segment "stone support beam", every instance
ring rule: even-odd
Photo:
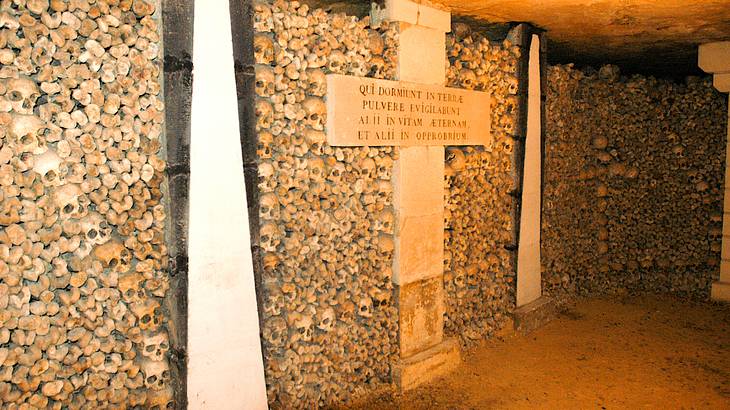
[[[725,42],[719,42],[703,44],[699,48],[698,58],[699,62],[699,67],[705,72],[713,74],[730,73],[730,41]]]

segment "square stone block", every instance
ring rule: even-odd
[[[522,334],[527,334],[543,326],[552,320],[556,314],[556,308],[554,300],[545,296],[543,296],[538,299],[526,305],[520,307],[511,314],[514,321],[514,326],[516,331]]]
[[[726,93],[730,92],[730,72],[725,74],[718,74],[714,75],[713,85],[717,90],[721,92]]]
[[[399,218],[395,238],[395,247],[393,269],[393,280],[395,284],[403,285],[443,275],[444,233],[444,221],[442,212],[433,215]]]
[[[444,33],[451,31],[451,14],[447,11],[441,10],[409,0],[385,0],[384,8],[376,7],[373,11],[373,17],[377,20],[399,21],[431,28],[438,30]]]
[[[434,278],[399,286],[397,295],[400,314],[399,320],[401,357],[406,358],[435,346],[443,341],[443,314],[445,307],[442,276]]]
[[[726,41],[727,42],[719,42],[703,44],[699,47],[698,58],[699,67],[704,71],[711,74],[724,73],[730,73],[730,42]]]
[[[722,238],[721,259],[726,261],[730,261],[730,236],[723,236]]]
[[[720,270],[720,281],[730,283],[730,260],[723,260],[721,261]]]
[[[730,282],[716,282],[712,284],[711,295],[711,300],[721,302],[730,302]]]
[[[403,391],[409,390],[447,374],[455,369],[458,365],[460,361],[460,348],[458,342],[454,339],[448,339],[435,346],[427,350],[405,359],[394,367],[393,375],[395,383]]]
[[[443,31],[401,22],[398,65],[398,80],[416,82],[421,84],[444,85],[446,76],[446,58],[445,35]]]
[[[418,146],[416,147],[404,147],[400,149],[399,158],[395,163],[393,180],[394,190],[394,206],[399,214],[405,217],[431,215],[440,212],[443,216],[444,200],[444,172],[445,166],[443,146]]]

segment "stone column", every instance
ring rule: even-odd
[[[427,147],[404,147],[399,149],[400,155],[394,167],[394,205],[397,216],[393,278],[396,287],[399,312],[399,336],[401,360],[394,370],[394,379],[401,389],[407,390],[452,370],[460,362],[458,341],[445,339],[443,333],[443,319],[445,311],[445,298],[443,285],[444,219],[444,146]],[[374,5],[373,16],[375,21],[385,20],[399,22],[400,30],[398,80],[433,85],[444,85],[446,77],[445,33],[450,32],[450,13],[406,0],[386,0],[383,8]]]
[[[540,39],[538,35],[531,35],[529,62],[528,100],[528,116],[522,194],[522,204],[518,253],[518,262],[516,302],[518,307],[524,306],[541,298],[541,269],[540,246],[541,210],[541,164],[542,160],[541,149],[542,143],[541,110]]]
[[[191,130],[191,171],[190,196],[188,314],[188,409],[268,409],[259,334],[257,308],[250,243],[237,107],[228,0],[196,1],[194,12],[195,31],[194,36],[194,73]]]
[[[723,233],[721,257],[720,280],[712,284],[711,295],[711,300],[730,302],[730,99],[729,101],[728,124],[728,137],[726,149],[726,160],[723,225]],[[714,85],[721,92],[730,92],[730,42],[719,42],[701,45],[699,49],[699,65],[705,72],[714,74]]]

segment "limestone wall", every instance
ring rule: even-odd
[[[515,200],[509,193],[517,188],[515,184],[516,161],[514,136],[518,133],[519,90],[518,73],[521,50],[509,41],[493,42],[469,30],[464,24],[457,24],[447,39],[449,66],[447,73],[448,86],[490,92],[492,96],[492,132],[494,143],[490,150],[479,147],[448,147],[446,151],[446,172],[445,191],[446,217],[444,279],[447,305],[445,329],[447,335],[458,336],[467,344],[491,334],[503,326],[508,312],[514,310],[516,285],[513,254],[504,247],[512,243],[514,223],[513,208]]]
[[[727,111],[726,99],[714,90],[709,80],[693,78],[682,84],[638,76],[623,78],[615,67],[607,66],[598,71],[580,71],[568,66],[550,67],[548,79],[543,230],[543,286],[550,294],[572,293],[595,294],[631,291],[667,292],[695,298],[707,298],[711,280],[718,275],[721,246],[723,185]]]
[[[274,4],[258,3],[255,7],[256,104],[258,144],[260,251],[261,270],[259,291],[266,376],[269,400],[272,408],[313,408],[346,402],[361,394],[372,391],[391,382],[391,366],[398,356],[397,335],[398,312],[394,305],[391,267],[393,255],[393,189],[391,181],[393,162],[397,157],[397,148],[333,148],[325,142],[326,111],[323,98],[326,93],[325,74],[333,73],[394,79],[397,33],[395,27],[370,28],[369,18],[360,19],[342,14],[331,14],[294,2],[278,1]]]
[[[168,316],[163,301],[168,292],[167,251],[165,244],[165,161],[163,127],[164,114],[160,78],[162,65],[159,12],[153,4],[140,0],[109,1],[1,0],[0,5],[0,221],[0,408],[90,408],[121,407],[167,408],[172,398],[172,383],[168,360]]]

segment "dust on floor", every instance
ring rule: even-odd
[[[489,341],[470,352],[465,353],[460,368],[450,375],[398,397],[387,396],[378,398],[357,408],[365,410],[476,409],[730,409],[730,306],[706,303],[693,303],[673,299],[644,296],[629,298],[581,300],[548,325],[529,335]]]

